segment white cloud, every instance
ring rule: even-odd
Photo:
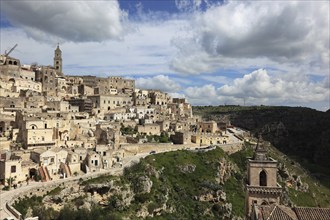
[[[1,53],[18,43],[18,47],[10,54],[27,64],[34,62],[45,65],[52,65],[55,46],[59,40],[63,54],[64,74],[89,74],[101,76],[118,75],[137,78],[137,85],[155,89],[160,89],[179,97],[186,97],[193,105],[244,104],[263,104],[316,106],[330,106],[326,98],[329,94],[329,81],[320,79],[329,74],[329,6],[323,2],[268,2],[252,1],[247,3],[242,1],[228,2],[222,5],[212,5],[203,0],[191,0],[179,14],[145,12],[140,4],[137,7],[139,11],[136,20],[126,20],[125,12],[121,11],[117,1],[61,1],[56,3],[49,1],[1,1],[1,16],[10,21],[15,27],[1,27],[0,37],[1,43]],[[230,72],[238,74],[246,73],[247,69],[259,69],[266,68],[243,76],[234,80]],[[209,85],[197,86],[206,80]],[[180,73],[186,73],[174,78],[169,77]],[[307,76],[318,75],[313,81]],[[128,27],[134,30],[125,35]],[[209,73],[196,77],[192,74]],[[122,41],[113,41],[123,37]],[[225,85],[217,88],[220,83]]]
[[[186,98],[185,94],[179,93],[174,92],[173,94],[173,92],[169,92],[168,95],[173,98]]]
[[[281,75],[271,77],[267,71],[263,69],[259,69],[234,80],[232,83],[216,88],[211,84],[200,87],[190,87],[184,90],[185,96],[195,105],[217,105],[221,104],[256,105],[286,105],[307,106],[320,109],[320,106],[330,107],[328,102],[329,98],[329,85],[327,76],[323,81],[314,83],[306,81],[305,77],[298,76],[298,74],[293,74],[288,73],[285,77]],[[288,76],[292,75],[292,79]]]
[[[99,42],[110,39],[121,39],[127,30],[125,29],[124,22],[127,16],[126,13],[120,10],[118,1],[112,1],[3,1],[1,4],[1,13],[4,14],[9,21],[16,26],[23,28],[29,36],[39,41],[69,41],[80,42],[95,41]]]
[[[291,80],[287,76],[283,79],[279,77],[270,77],[266,70],[260,69],[246,75],[242,78],[235,79],[232,85],[224,85],[218,89],[218,93],[222,96],[240,98],[255,101],[262,98],[262,102],[258,102],[254,104],[293,103],[304,103],[304,104],[312,102],[325,102],[329,96],[329,88],[326,87],[323,82],[314,83],[305,81],[305,79],[299,80],[294,76]],[[286,74],[290,76],[290,73]]]
[[[160,90],[165,92],[169,92],[174,94],[176,92],[181,88],[179,84],[172,80],[167,76],[161,75],[156,75],[158,76],[144,78],[140,78],[136,79],[136,86],[137,88],[146,89],[155,89]]]
[[[187,98],[190,103],[194,105],[214,105],[218,103],[218,95],[215,86],[211,84],[208,84],[200,87],[196,86],[186,88],[183,92]]]
[[[87,42],[65,42],[60,44],[63,58],[63,69],[65,74],[69,75],[90,74],[102,76],[111,75],[147,75],[174,74],[168,64],[175,51],[171,44],[172,37],[181,32],[184,21],[176,19],[166,21],[162,21],[159,25],[159,21],[139,22],[131,22],[131,25],[136,31],[129,34],[121,41]],[[54,50],[57,42],[50,44],[46,42],[40,42],[34,38],[29,38],[23,30],[18,28],[2,28],[0,33],[1,47],[2,52],[9,49],[18,42],[18,47],[13,51],[11,55],[20,59],[22,63],[28,64],[32,62],[37,62],[43,65],[51,65],[53,61]]]
[[[328,70],[329,66],[329,4],[326,2],[298,2],[294,1],[282,2],[269,2],[255,1],[251,2],[231,1],[226,4],[210,7],[205,13],[195,13],[195,18],[191,21],[190,28],[190,32],[191,36],[177,39],[175,43],[179,51],[177,56],[172,60],[172,66],[176,71],[196,74],[206,72],[211,72],[220,67],[229,66],[233,67],[247,65],[245,64],[254,65],[262,58],[264,67],[274,63],[278,66],[292,65],[295,67],[304,66],[303,69],[322,71]]]

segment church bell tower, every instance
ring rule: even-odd
[[[267,151],[265,145],[260,135],[253,157],[254,158],[248,159],[247,165],[248,177],[247,175],[246,196],[246,215],[247,219],[251,219],[251,213],[255,206],[275,204],[280,204],[280,199],[282,192],[282,188],[277,182],[277,161],[267,156]]]
[[[54,67],[56,71],[59,75],[62,75],[62,52],[59,47],[59,45],[58,43],[56,50],[55,49],[54,60]]]

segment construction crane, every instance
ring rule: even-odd
[[[8,51],[10,52],[6,52],[5,50],[5,57],[7,57],[18,45],[19,44],[15,44],[14,47],[13,47]]]

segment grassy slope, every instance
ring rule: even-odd
[[[139,177],[143,176],[147,176],[154,182],[150,193],[141,194],[137,193],[134,200],[130,206],[120,209],[110,204],[116,204],[116,200],[123,198],[114,197],[109,200],[110,206],[104,208],[94,207],[90,213],[83,210],[77,211],[73,211],[68,207],[56,214],[53,210],[46,210],[40,207],[40,201],[35,199],[33,213],[42,213],[42,219],[52,219],[56,216],[60,219],[66,219],[66,216],[71,216],[71,219],[93,219],[93,215],[98,215],[98,219],[120,219],[124,217],[128,217],[135,218],[137,212],[141,207],[146,206],[150,213],[155,209],[159,208],[165,201],[168,194],[167,206],[176,208],[173,213],[163,213],[159,216],[153,218],[158,219],[220,219],[221,213],[214,211],[214,204],[207,202],[200,202],[193,199],[194,196],[199,195],[206,191],[222,189],[226,192],[228,202],[232,203],[233,207],[233,213],[238,216],[243,216],[245,196],[244,189],[244,180],[246,177],[246,158],[252,156],[253,150],[250,146],[241,151],[228,156],[220,149],[213,150],[205,153],[199,152],[182,151],[170,152],[148,156],[140,162],[125,170],[123,177],[103,176],[80,183],[83,185],[108,182],[111,180],[115,180],[117,184],[125,188],[125,184],[130,184],[133,189]],[[310,176],[295,162],[283,154],[275,148],[271,146],[269,154],[274,158],[284,163],[290,172],[302,177],[302,181],[309,183],[309,190],[305,193],[289,188],[289,195],[294,204],[298,206],[315,206],[330,207],[329,197],[330,193],[329,189],[321,185]],[[224,157],[236,164],[238,172],[234,174],[227,180],[223,186],[218,184],[215,179],[219,159]],[[28,199],[15,205],[18,210],[25,213],[32,200]],[[195,171],[190,173],[184,173],[178,168],[187,164],[196,165]],[[150,170],[155,170],[160,171],[158,179]],[[57,189],[49,193],[59,193]],[[51,218],[45,218],[50,215]]]
[[[330,111],[324,112],[317,111],[313,109],[298,107],[268,106],[195,106],[193,109],[194,114],[200,115],[206,119],[219,121],[224,120],[230,120],[235,125],[246,129],[254,133],[259,132],[263,132],[263,138],[269,141],[278,149],[297,161],[321,181],[325,185],[330,188],[330,165],[329,161],[330,155]],[[284,126],[284,130],[278,130],[278,125]]]

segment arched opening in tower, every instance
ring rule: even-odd
[[[259,181],[260,181],[259,185],[262,186],[267,186],[267,175],[265,171],[263,170],[262,170],[259,175]]]

